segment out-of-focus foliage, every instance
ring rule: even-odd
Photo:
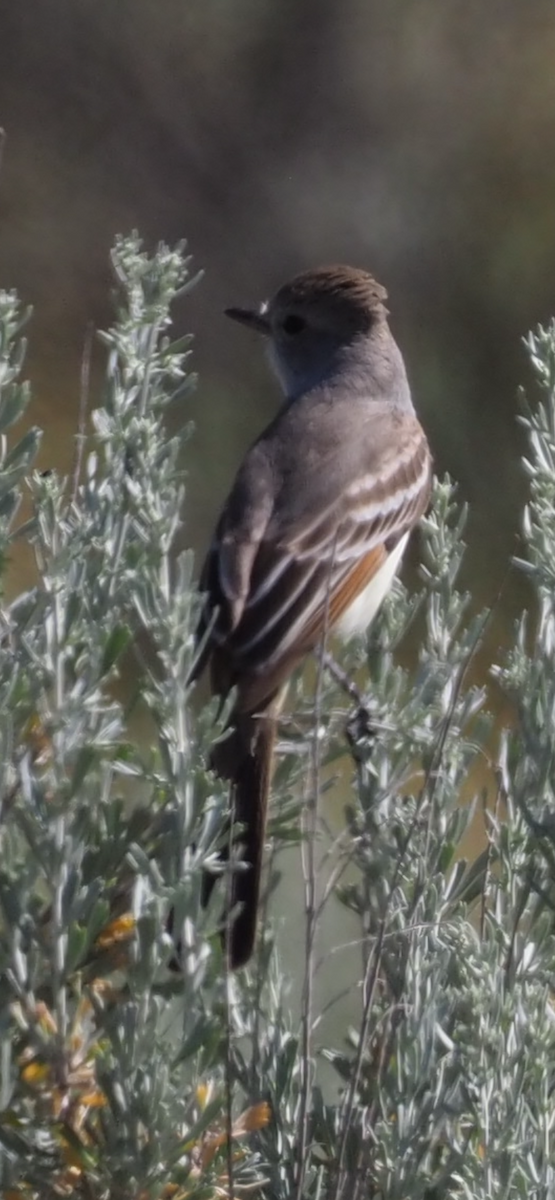
[[[40,440],[40,432],[33,427],[14,445],[8,448],[7,431],[21,419],[29,400],[29,387],[19,379],[26,349],[26,342],[20,335],[30,313],[22,313],[16,295],[11,292],[1,292],[0,297],[0,568],[4,568],[6,552],[9,544],[13,523],[18,510],[20,497],[19,485],[34,459]]]
[[[86,323],[107,324],[106,254],[117,230],[137,226],[150,237],[177,238],[185,231],[197,257],[207,268],[206,286],[194,299],[203,394],[195,409],[200,430],[191,463],[194,537],[203,542],[241,450],[273,409],[274,395],[257,348],[220,316],[224,305],[261,299],[289,274],[315,262],[345,260],[371,267],[389,288],[394,326],[406,354],[418,404],[430,434],[440,474],[448,468],[470,501],[473,587],[490,600],[512,545],[523,488],[514,412],[515,379],[525,377],[520,336],[551,313],[555,267],[555,227],[553,221],[555,114],[555,13],[549,0],[387,3],[372,0],[118,0],[117,5],[89,0],[41,0],[41,4],[4,4],[0,42],[0,122],[8,133],[0,179],[0,283],[18,289],[37,309],[31,376],[40,383],[37,419],[45,429],[44,465],[67,463],[75,421],[74,398]]]

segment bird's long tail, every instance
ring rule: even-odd
[[[276,718],[271,709],[259,715],[239,715],[228,736],[214,748],[212,766],[221,777],[229,779],[232,829],[231,842],[232,859],[243,864],[230,872],[226,901],[226,916],[223,934],[231,968],[235,969],[245,964],[253,952],[256,934],[268,805],[276,730]],[[212,889],[213,877],[205,890],[205,900]]]

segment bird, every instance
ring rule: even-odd
[[[243,863],[231,873],[227,894],[227,913],[223,934],[229,966],[234,970],[248,963],[255,946],[268,805],[277,722],[292,671],[333,632],[345,638],[364,632],[374,618],[396,575],[410,534],[429,504],[433,464],[427,438],[414,410],[403,358],[388,325],[387,292],[368,271],[339,264],[306,270],[281,286],[272,299],[254,308],[227,308],[226,316],[263,336],[284,397],[276,415],[247,451],[224,504],[200,574],[201,614],[198,631],[199,656],[195,676],[208,667],[212,694],[223,699],[235,688],[235,697],[226,735],[213,746],[211,765],[220,778],[229,781],[233,852]]]

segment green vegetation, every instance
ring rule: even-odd
[[[37,587],[0,610],[1,857],[0,862],[0,1187],[9,1200],[67,1196],[111,1200],[258,1195],[269,1198],[420,1200],[552,1197],[555,1191],[552,1099],[555,1082],[554,936],[555,888],[555,326],[529,339],[530,356],[543,392],[542,404],[526,418],[531,499],[525,515],[526,567],[537,595],[538,615],[520,622],[510,654],[494,672],[514,706],[514,726],[494,735],[484,712],[485,694],[466,680],[488,616],[471,616],[469,598],[457,590],[464,520],[448,480],[436,485],[433,509],[424,522],[422,593],[413,599],[398,585],[368,646],[352,652],[347,670],[365,670],[358,706],[320,669],[313,687],[299,681],[293,700],[295,717],[274,790],[273,844],[301,841],[305,883],[306,960],[300,1018],[293,1018],[268,921],[253,968],[228,979],[218,937],[219,897],[201,909],[202,873],[225,837],[226,791],[205,769],[208,747],[224,718],[212,704],[197,714],[186,678],[194,660],[197,605],[190,556],[171,553],[184,505],[180,453],[190,429],[170,438],[165,421],[169,405],[189,389],[188,341],[170,342],[169,304],[193,284],[182,248],[148,257],[135,238],[119,241],[112,256],[119,288],[117,321],[107,336],[107,386],[72,479],[26,474],[39,435],[29,432],[0,458],[0,553],[4,561],[15,536],[32,542],[39,574]],[[348,984],[358,999],[358,1020],[337,1045],[317,1052],[319,929],[323,909],[339,901],[356,916],[360,956],[358,979],[347,980],[338,956],[338,992]],[[0,296],[0,433],[4,434],[26,408],[18,302],[5,293]],[[345,829],[330,853],[321,854],[323,782],[338,756],[350,754],[352,782]],[[476,804],[485,810],[487,846],[477,862],[464,863],[459,849]],[[417,612],[422,629],[417,667],[408,672],[397,663],[398,646]],[[493,795],[470,798],[473,764],[482,757],[490,764]],[[120,700],[117,679],[133,655],[134,698]],[[17,527],[17,498],[28,486],[34,508],[29,522]],[[151,738],[132,736],[139,704],[150,721]],[[338,1086],[321,1088],[320,1055],[333,1065]],[[182,946],[179,970],[166,919],[171,908]]]

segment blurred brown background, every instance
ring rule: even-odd
[[[481,600],[492,596],[511,550],[524,488],[518,463],[520,437],[515,420],[517,386],[528,378],[521,335],[555,310],[555,10],[549,0],[473,0],[462,3],[428,0],[386,5],[380,0],[118,0],[22,0],[2,7],[0,18],[0,122],[8,134],[0,180],[0,286],[15,287],[35,308],[29,364],[35,395],[33,418],[47,430],[41,462],[69,465],[77,416],[79,365],[88,318],[103,326],[110,320],[108,252],[115,234],[136,226],[148,241],[187,237],[196,265],[206,267],[206,279],[176,315],[179,329],[194,329],[200,386],[192,406],[199,430],[192,448],[188,516],[191,539],[202,547],[241,450],[273,412],[276,394],[257,345],[220,315],[225,304],[262,299],[290,273],[319,262],[343,260],[371,268],[389,288],[394,328],[404,350],[418,405],[432,442],[438,469],[452,472],[472,507],[470,575]]]
[[[418,408],[433,446],[438,471],[450,470],[471,506],[467,579],[481,603],[494,596],[511,553],[526,486],[518,463],[523,441],[515,420],[518,385],[530,383],[521,336],[555,312],[555,10],[551,0],[409,0],[122,0],[5,0],[0,6],[0,123],[8,134],[0,177],[0,287],[15,287],[35,309],[28,366],[34,387],[33,419],[47,431],[40,462],[68,469],[72,460],[79,399],[79,370],[88,319],[102,327],[111,320],[108,254],[115,234],[137,227],[148,243],[185,237],[205,280],[176,312],[177,331],[194,330],[200,385],[191,405],[198,432],[189,447],[190,482],[186,536],[201,549],[242,450],[274,412],[277,394],[256,341],[222,317],[225,305],[262,300],[291,273],[320,262],[344,261],[370,268],[389,289],[393,325],[406,357]],[[502,640],[523,597],[514,578],[504,594],[492,636]],[[328,945],[344,936],[344,916],[336,910]],[[22,565],[14,560],[12,586],[23,583]],[[297,953],[302,957],[302,924],[298,922]]]

